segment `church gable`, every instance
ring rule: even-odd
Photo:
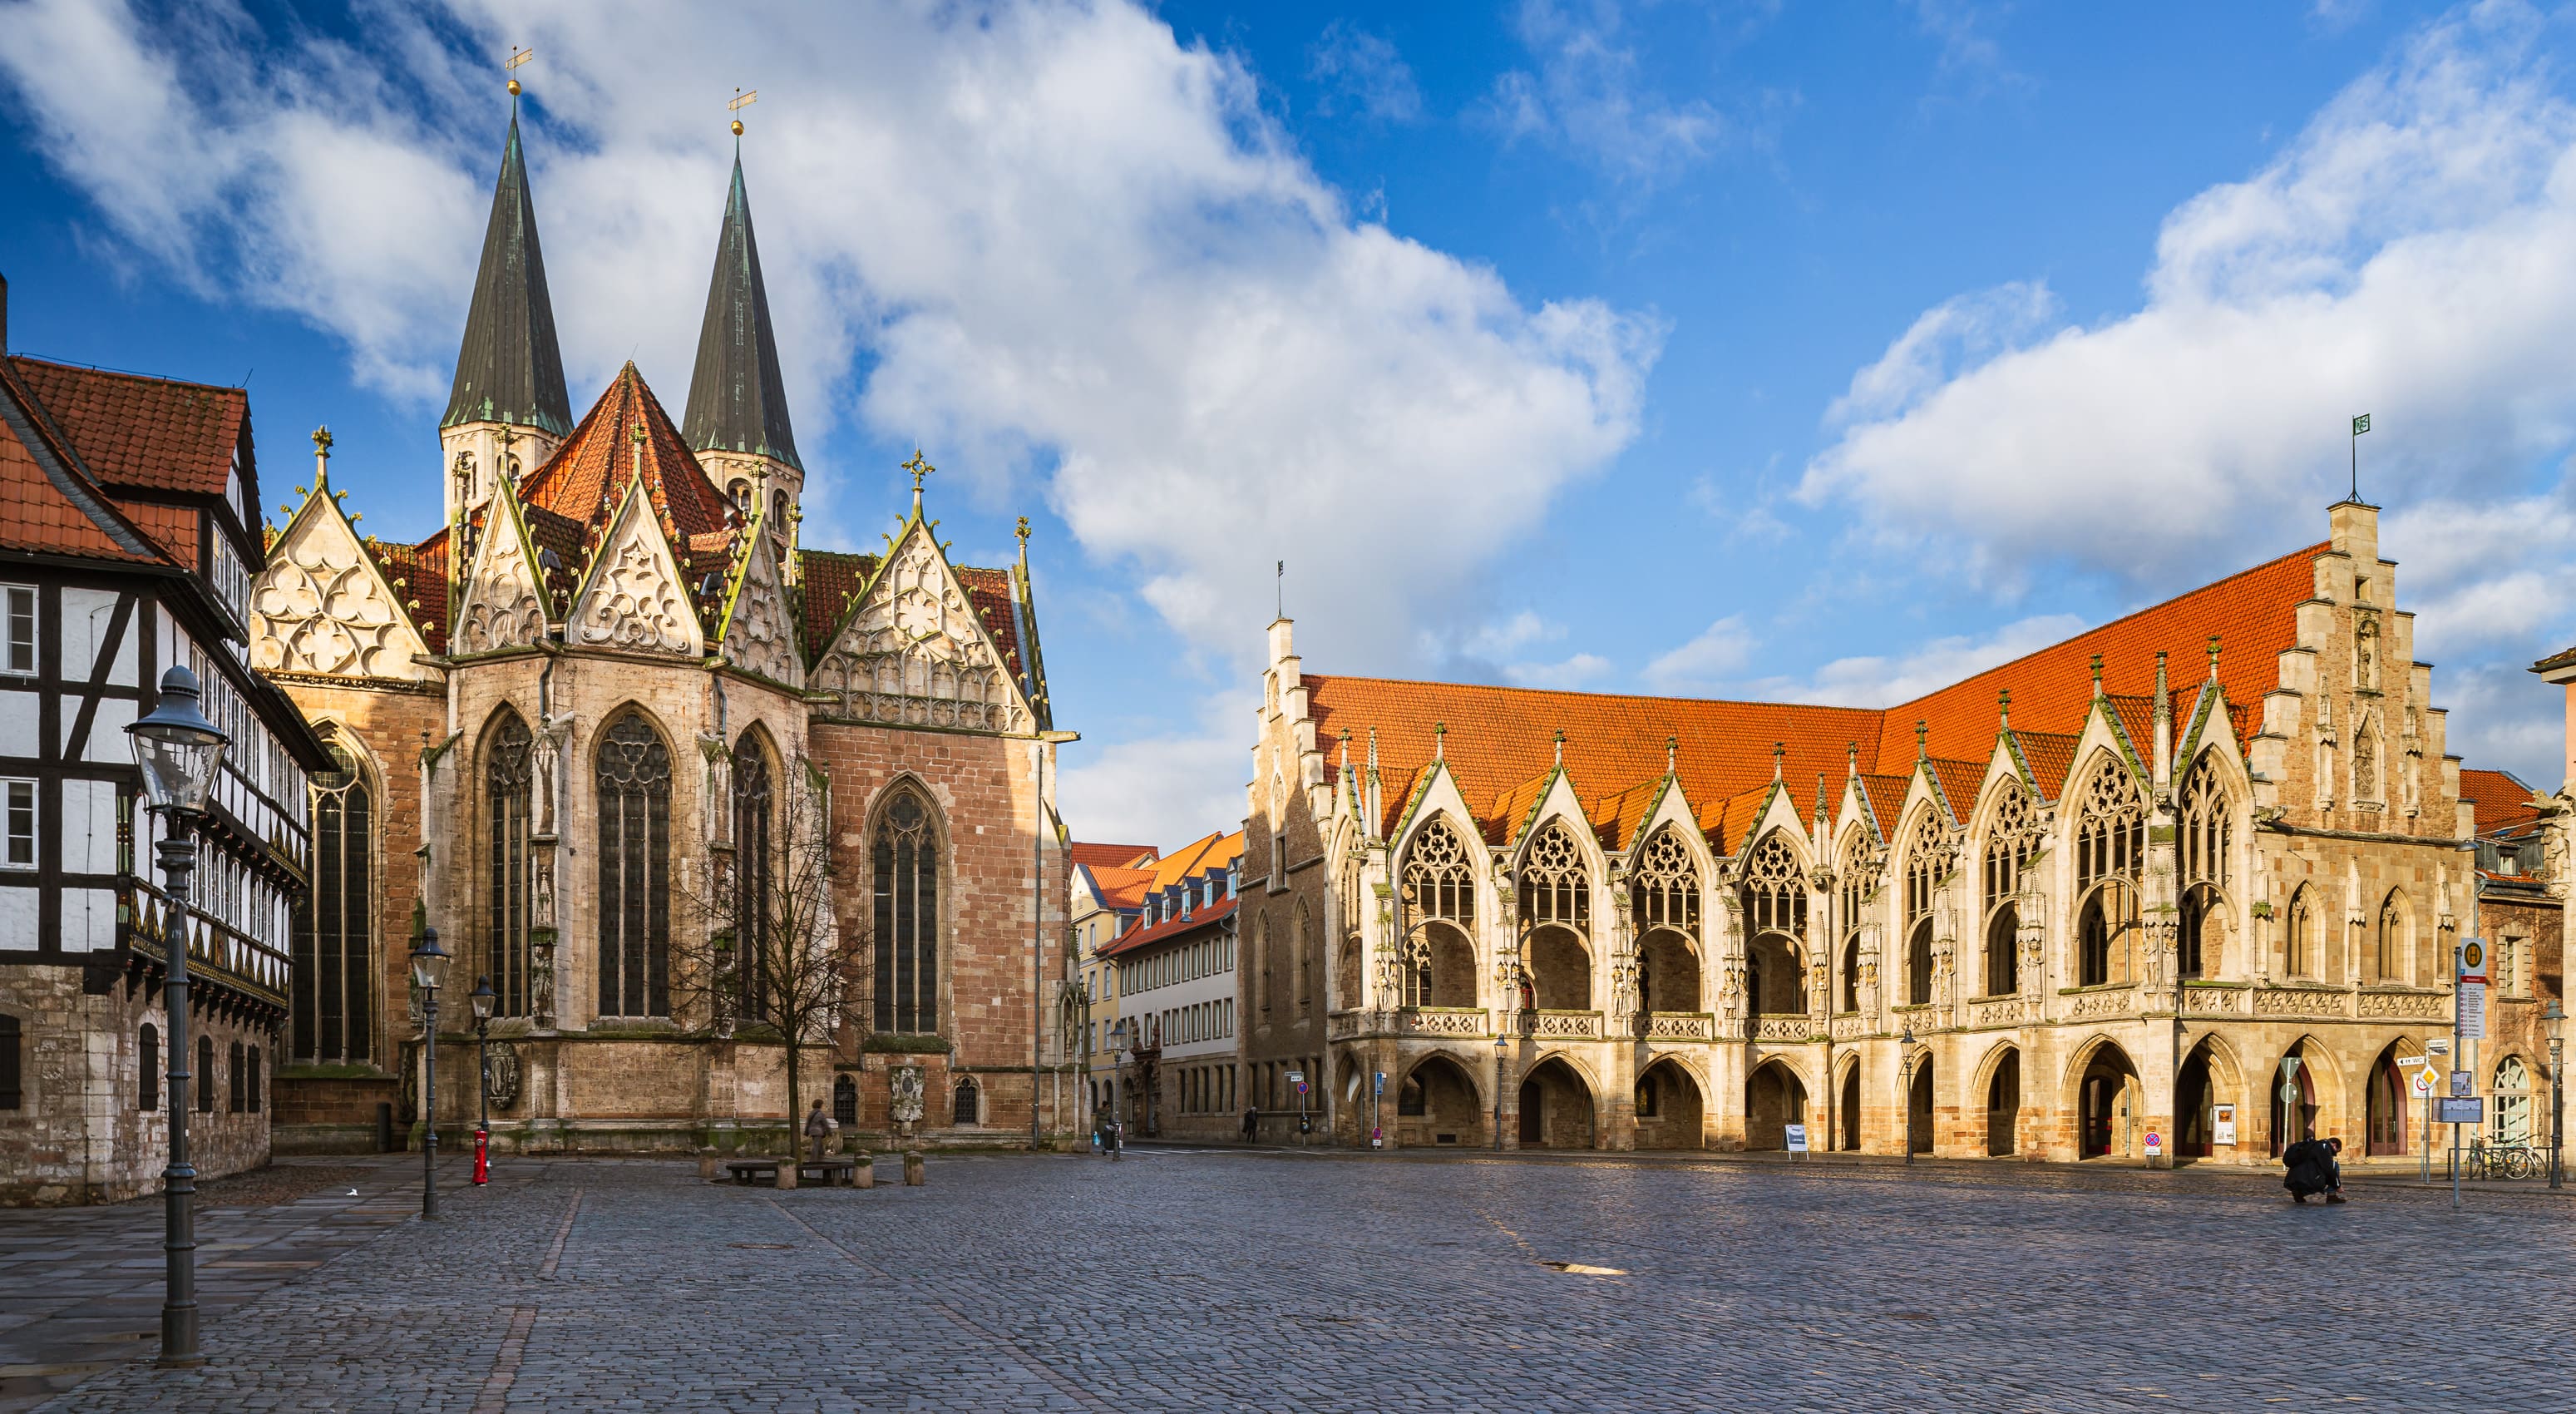
[[[675,557],[639,481],[631,482],[612,528],[590,568],[567,628],[574,645],[702,656],[706,648],[703,634],[682,582]]]
[[[792,687],[803,687],[803,670],[785,587],[770,549],[770,539],[757,524],[744,536],[750,548],[735,576],[720,637],[721,655],[740,669]]]
[[[1033,729],[1034,716],[1008,669],[1003,652],[977,612],[975,603],[937,544],[928,523],[916,515],[858,600],[816,668],[815,686],[840,698],[839,713],[866,720],[975,731],[1026,732]]]
[[[355,532],[324,479],[318,476],[316,488],[272,546],[267,565],[251,584],[249,625],[253,667],[263,672],[418,682],[429,672],[414,659],[430,648]]]
[[[466,583],[451,639],[451,653],[462,655],[536,644],[546,637],[546,617],[536,575],[535,555],[515,495],[503,481],[490,503],[489,525]]]

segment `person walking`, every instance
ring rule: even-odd
[[[825,1113],[823,1100],[816,1099],[804,1127],[804,1133],[811,1142],[810,1146],[812,1159],[818,1162],[824,1158],[833,1123]]]
[[[1242,1138],[1247,1145],[1257,1140],[1259,1111],[1257,1107],[1247,1107],[1242,1122]]]

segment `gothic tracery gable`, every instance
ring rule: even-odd
[[[683,585],[675,557],[639,485],[630,485],[615,525],[591,568],[569,623],[569,636],[579,645],[676,653],[698,658],[704,651],[704,639]]]
[[[754,534],[735,586],[720,640],[722,656],[745,670],[796,688],[804,685],[803,667],[783,584],[766,534]]]
[[[515,495],[501,494],[490,503],[490,521],[466,585],[462,606],[456,617],[450,652],[461,655],[533,644],[545,639],[546,620],[527,534],[517,514]]]
[[[427,672],[413,659],[428,652],[426,641],[400,607],[401,601],[365,549],[325,485],[319,488],[282,534],[252,586],[248,627],[254,668],[267,672],[419,681]]]
[[[916,519],[870,583],[818,665],[816,677],[840,698],[840,713],[865,720],[990,732],[1026,732],[1035,720],[996,643],[926,524]]]

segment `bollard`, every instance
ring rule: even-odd
[[[862,1189],[872,1189],[875,1185],[875,1181],[872,1155],[864,1151],[857,1151],[854,1155],[856,1165],[853,1171],[853,1186]]]
[[[712,1182],[716,1180],[718,1167],[718,1152],[714,1147],[700,1147],[698,1154],[699,1175],[702,1181]]]
[[[904,1186],[921,1186],[925,1183],[923,1155],[918,1151],[907,1151],[903,1158]]]
[[[792,1153],[779,1158],[774,1187],[781,1190],[792,1190],[798,1187],[798,1157]]]

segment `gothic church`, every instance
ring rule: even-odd
[[[847,964],[827,1043],[803,1053],[799,1091],[829,1101],[845,1129],[969,1142],[1063,1129],[1037,1092],[1037,1043],[1062,989],[1067,862],[1052,801],[1056,745],[1026,559],[1001,569],[954,565],[923,510],[917,458],[910,512],[877,555],[807,550],[798,536],[806,471],[793,434],[738,152],[684,413],[677,424],[630,361],[576,422],[568,401],[531,191],[514,112],[439,442],[445,522],[415,544],[362,536],[329,477],[329,437],[318,432],[314,483],[274,538],[250,602],[254,663],[316,723],[339,768],[316,779],[312,886],[296,931],[290,1035],[276,1089],[279,1148],[365,1147],[382,1103],[417,1121],[420,1017],[405,955],[424,926],[458,959],[442,1005],[436,1122],[457,1132],[477,1121],[476,1063],[465,992],[484,976],[494,992],[489,1099],[496,1148],[538,1151],[735,1146],[743,1129],[784,1122],[790,1102],[778,1030],[745,978],[794,858],[821,858],[814,944]]]

